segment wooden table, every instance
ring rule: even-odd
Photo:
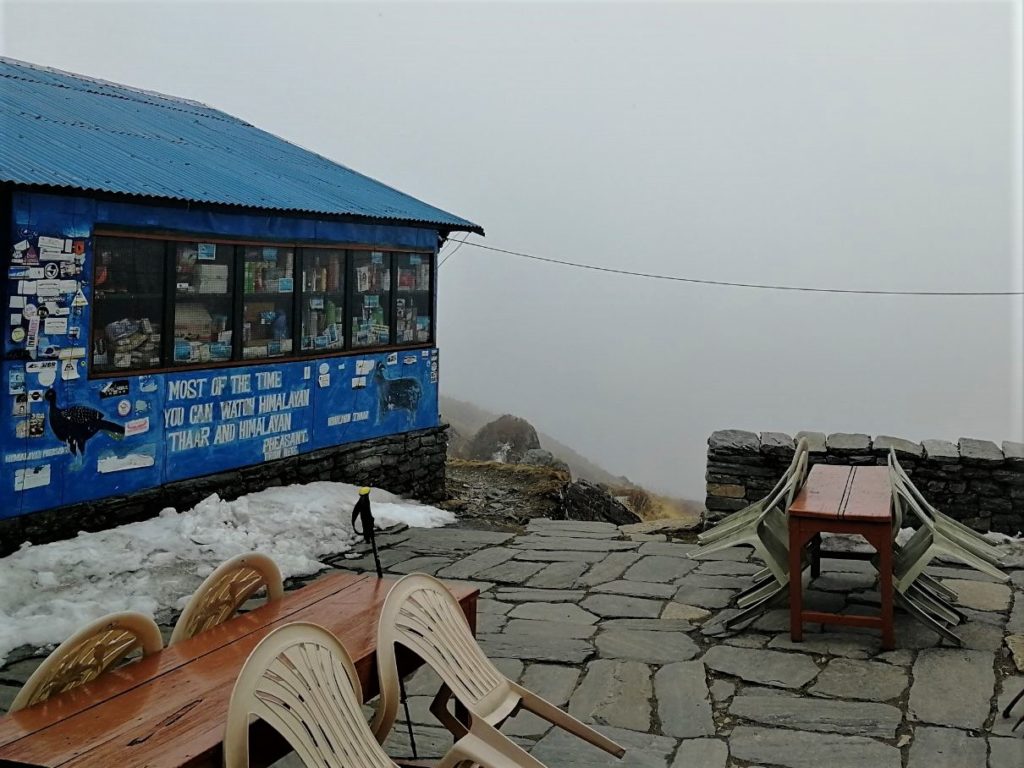
[[[795,642],[802,641],[803,621],[852,626],[881,628],[883,649],[890,650],[894,647],[892,573],[891,490],[887,467],[871,466],[857,467],[819,464],[812,467],[805,484],[789,509],[789,536],[791,639]],[[864,616],[804,610],[801,580],[803,551],[805,544],[812,543],[812,577],[818,575],[820,569],[819,536],[824,532],[862,535],[878,552],[881,610],[879,616]]]
[[[229,697],[242,665],[256,644],[273,629],[293,621],[309,621],[325,626],[339,638],[353,658],[366,701],[378,692],[375,651],[377,624],[383,601],[394,581],[365,574],[334,572],[300,589],[286,594],[283,599],[236,617],[189,640],[104,675],[94,681],[35,706],[0,718],[0,768],[90,766],[103,767],[222,766],[222,742]],[[270,763],[287,752],[286,743],[264,723],[252,726],[252,760]],[[465,584],[452,584],[448,586],[459,601],[475,633],[478,589]],[[403,675],[417,665],[410,655],[398,655]]]

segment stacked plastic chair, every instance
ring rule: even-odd
[[[890,449],[888,464],[893,494],[893,538],[895,554],[893,562],[894,601],[929,628],[958,645],[962,642],[952,629],[966,618],[953,604],[958,595],[925,572],[925,568],[937,557],[952,558],[1001,582],[1007,581],[1009,577],[996,567],[1001,553],[979,533],[946,515],[927,502],[898,462],[894,450]],[[914,534],[902,545],[896,544],[896,537],[909,512],[921,523]]]
[[[704,559],[720,551],[738,546],[751,546],[767,567],[756,575],[753,586],[739,595],[735,603],[742,611],[724,622],[726,627],[733,627],[750,621],[787,597],[791,577],[800,578],[801,574],[791,575],[789,571],[788,510],[806,479],[808,458],[807,442],[801,438],[791,464],[768,496],[731,516],[698,539],[703,545],[689,554],[692,559]]]
[[[250,755],[249,734],[250,719],[254,716],[267,723],[284,737],[306,767],[322,768],[397,768],[381,747],[364,718],[361,708],[362,694],[357,672],[346,649],[328,630],[313,624],[298,622],[281,627],[267,635],[250,654],[236,682],[230,700],[224,740],[224,768],[248,768]],[[469,765],[487,768],[546,768],[537,760],[491,728],[477,726],[460,736],[448,752],[435,764],[437,768],[452,768]]]

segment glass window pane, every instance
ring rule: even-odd
[[[205,362],[230,360],[232,356],[232,318],[233,312],[232,289],[234,247],[209,243],[177,243],[175,257],[175,310],[173,363],[177,365]]]
[[[390,344],[390,291],[391,279],[390,270],[391,254],[378,251],[357,251],[352,253],[354,266],[354,304],[352,308],[351,341],[353,347],[371,347]]]
[[[244,254],[244,281],[242,346],[244,359],[255,359],[287,355],[292,352],[292,318],[294,287],[294,254],[291,248],[271,246],[245,247]]]
[[[102,236],[96,238],[93,313],[92,372],[124,371],[159,368],[163,365],[161,334],[162,315],[165,304],[165,241],[157,240]]]
[[[428,343],[432,338],[432,319],[431,276],[432,254],[395,254],[396,284],[396,344]]]
[[[345,297],[345,251],[313,248],[303,250],[301,332],[301,348],[305,351],[313,350],[342,349],[344,345],[343,325]]]

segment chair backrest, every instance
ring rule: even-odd
[[[377,654],[381,697],[373,728],[379,740],[389,732],[395,720],[399,698],[398,672],[395,653],[397,644],[409,649],[434,670],[459,701],[475,715],[486,718],[519,696],[513,693],[508,680],[487,657],[477,643],[459,603],[439,580],[424,574],[410,574],[397,582],[386,597],[381,613],[378,631]]]
[[[898,534],[898,526],[905,522],[907,509],[914,514],[928,530],[934,531],[935,523],[931,515],[927,512],[922,504],[919,493],[895,461],[895,455],[891,452],[889,464],[889,475],[893,493],[893,527]]]
[[[223,746],[225,768],[249,768],[249,728],[251,715],[267,723],[284,737],[306,766],[332,768],[394,768],[394,764],[376,741],[361,711],[362,693],[356,670],[344,646],[327,630],[315,624],[298,622],[285,625],[268,634],[254,649],[245,663],[234,686],[229,704]]]
[[[765,498],[770,499],[774,498],[780,490],[798,470],[801,466],[805,469],[795,489],[797,493],[806,478],[808,456],[809,452],[809,445],[806,437],[802,437],[797,440],[794,453],[790,463],[785,471],[772,489]]]
[[[774,510],[787,514],[790,507],[796,495],[805,482],[807,475],[808,453],[805,451],[796,455],[794,463],[766,499],[762,518]]]
[[[232,558],[218,566],[204,581],[193,595],[177,621],[168,644],[174,645],[222,623],[230,619],[243,604],[262,588],[267,588],[267,602],[282,598],[284,592],[281,574],[275,563],[268,556],[258,553],[247,553]]]
[[[12,702],[10,711],[16,711],[33,705],[95,679],[105,671],[118,664],[135,651],[141,650],[143,656],[162,650],[163,639],[159,628],[151,617],[133,611],[106,615],[90,623],[76,632],[53,651],[32,674]]]

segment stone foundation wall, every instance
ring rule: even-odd
[[[919,443],[888,436],[871,437],[865,434],[800,432],[794,437],[777,432],[756,433],[738,430],[722,430],[712,434],[708,441],[706,501],[708,520],[712,522],[766,495],[788,465],[795,449],[795,438],[808,437],[811,463],[884,465],[890,447],[894,447],[901,464],[932,504],[978,530],[1014,534],[1024,530],[1024,444],[1003,442],[1001,447],[990,441],[962,438],[955,444],[941,440],[925,440]]]
[[[165,508],[188,509],[214,492],[229,500],[267,487],[327,480],[374,486],[423,501],[438,501],[445,498],[445,463],[447,447],[447,424],[437,427],[339,446],[230,471],[174,483],[122,497],[107,498],[63,507],[0,521],[0,557],[15,550],[24,542],[41,543],[75,536],[80,531],[95,531],[153,517]]]

